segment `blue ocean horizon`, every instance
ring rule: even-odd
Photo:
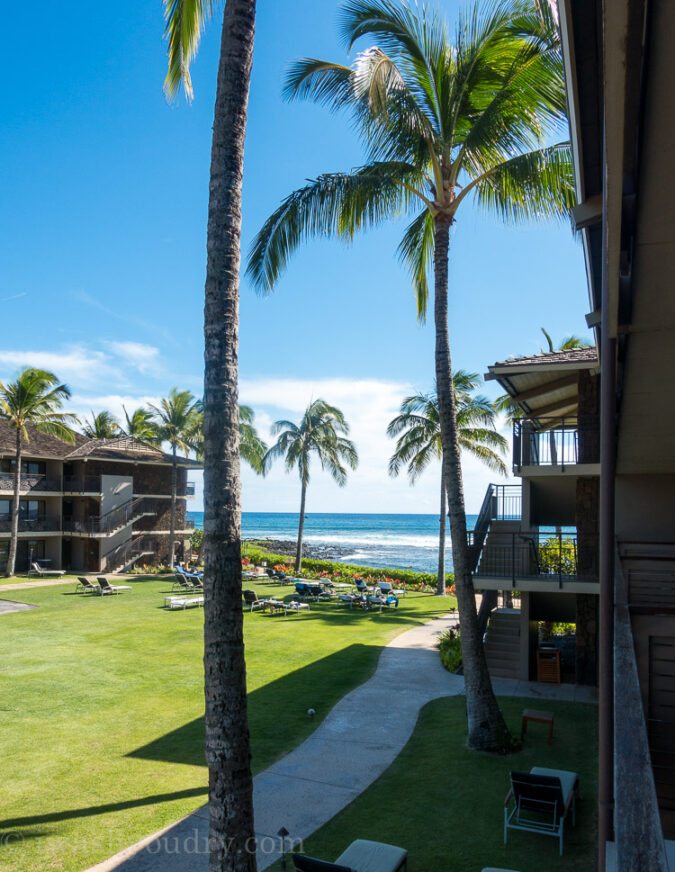
[[[326,546],[340,546],[340,557],[333,558],[341,562],[366,565],[381,568],[404,569],[433,572],[437,571],[439,527],[439,514],[408,514],[310,513],[305,516],[304,541],[307,545]],[[242,537],[291,541],[296,541],[299,517],[297,513],[243,512],[242,517]],[[197,529],[203,529],[203,512],[188,512],[188,518],[193,520]],[[449,534],[446,540],[446,571],[452,571],[452,555]],[[467,515],[468,530],[473,529],[477,515]]]

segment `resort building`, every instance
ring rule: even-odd
[[[138,561],[149,563],[166,562],[169,557],[170,524],[173,457],[150,445],[129,437],[99,440],[75,434],[75,444],[69,444],[28,427],[29,442],[23,442],[16,572],[26,572],[33,561],[49,568],[88,572],[119,572],[130,568]],[[14,482],[15,431],[5,422],[0,421],[0,572],[5,569],[9,549]],[[176,549],[178,558],[187,548],[192,528],[186,517],[186,501],[194,492],[194,484],[187,480],[188,469],[201,469],[201,463],[177,456]]]
[[[491,612],[486,634],[486,654],[492,676],[533,680],[554,661],[558,676],[566,666],[566,679],[581,684],[597,684],[598,594],[599,394],[599,363],[595,346],[511,359],[491,365],[485,379],[495,379],[512,399],[517,418],[513,424],[513,473],[522,478],[522,485],[490,485],[475,529],[470,536],[476,589],[502,592],[503,607]],[[540,648],[538,635],[541,622],[562,622],[576,625],[573,650],[563,652]],[[512,597],[517,592],[516,609]]]

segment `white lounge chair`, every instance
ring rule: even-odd
[[[119,594],[120,591],[131,591],[133,587],[126,585],[111,585],[107,578],[103,577],[98,577],[97,580],[102,594]]]
[[[51,570],[43,569],[37,562],[33,562],[28,572],[28,577],[35,575],[39,577],[47,578],[52,577],[61,577],[66,574],[64,570]]]
[[[392,584],[389,582],[384,582],[382,581],[378,583],[380,591],[383,595],[405,596],[407,592],[405,589],[394,589]]]

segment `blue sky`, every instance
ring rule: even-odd
[[[19,3],[7,8],[4,19],[8,40],[3,104],[0,299],[5,328],[0,346],[0,379],[11,378],[22,364],[47,365],[71,386],[76,411],[129,408],[165,394],[172,385],[202,391],[202,312],[209,157],[220,16],[208,26],[193,72],[194,103],[166,104],[162,91],[166,59],[160,3],[60,4],[40,0],[31,7],[31,21]],[[255,407],[262,431],[276,418],[296,416],[317,395],[344,408],[362,457],[361,467],[343,491],[317,473],[307,507],[313,511],[437,511],[436,472],[430,470],[414,488],[385,476],[390,445],[383,432],[403,396],[412,391],[429,389],[433,379],[433,328],[416,324],[414,301],[407,276],[395,258],[403,223],[364,235],[351,248],[332,241],[315,241],[298,253],[273,296],[263,300],[243,280],[241,290],[241,399]],[[584,325],[587,300],[582,251],[566,225],[508,227],[469,208],[458,220],[450,247],[450,325],[454,365],[483,373],[493,361],[539,350],[545,325],[557,340],[573,332],[591,338]],[[320,172],[352,168],[363,161],[359,146],[345,120],[311,104],[282,102],[281,87],[287,62],[303,54],[344,61],[346,55],[337,37],[337,4],[329,0],[260,0],[245,164],[243,252],[264,219],[286,194]],[[244,471],[244,510],[295,511],[298,503],[297,482],[279,469],[262,482]],[[491,475],[472,462],[465,464],[467,510],[476,511]],[[458,5],[448,0],[444,4],[451,21]]]

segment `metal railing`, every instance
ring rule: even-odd
[[[22,473],[20,481],[20,492],[25,493],[33,491],[42,492],[61,492],[61,481],[60,477],[50,476],[39,474],[26,474]],[[14,489],[14,473],[0,473],[0,492],[5,493],[13,493]]]
[[[155,509],[142,496],[129,501],[101,516],[93,516],[85,519],[63,518],[63,531],[71,533],[110,535],[135,521],[144,515],[155,514]]]
[[[514,588],[518,580],[549,580],[563,587],[563,582],[572,580],[597,581],[597,575],[579,574],[578,552],[579,548],[577,532],[550,532],[494,531],[489,533],[482,546],[474,574],[476,578],[485,577],[509,579]],[[584,540],[584,547],[597,550],[597,537],[591,542],[587,536]],[[474,531],[467,534],[470,547],[476,543]]]
[[[195,495],[195,482],[187,481],[185,488],[185,495],[189,497]]]
[[[194,530],[195,528],[195,524],[194,519],[187,519],[184,521],[184,525],[183,529],[188,530]]]
[[[124,568],[144,555],[154,554],[156,547],[155,540],[145,536],[141,535],[117,546],[103,555],[104,569],[108,571],[114,571]]]
[[[18,527],[18,531],[23,533],[28,532],[56,532],[61,530],[61,521],[58,516],[45,515],[34,517],[19,517]],[[0,532],[4,533],[11,532],[12,522],[11,518],[3,514],[0,518]]]
[[[599,431],[597,423],[585,423],[581,427],[577,418],[531,418],[516,419],[513,423],[513,465],[515,469],[525,466],[558,466],[562,467],[582,463],[599,463]]]
[[[98,494],[102,493],[102,477],[99,475],[84,475],[80,476],[64,476],[63,481],[63,489],[64,493],[93,493]]]
[[[522,490],[520,485],[489,484],[482,505],[473,530],[469,535],[469,555],[471,570],[474,571],[479,560],[482,548],[492,520],[520,520],[522,511]]]

